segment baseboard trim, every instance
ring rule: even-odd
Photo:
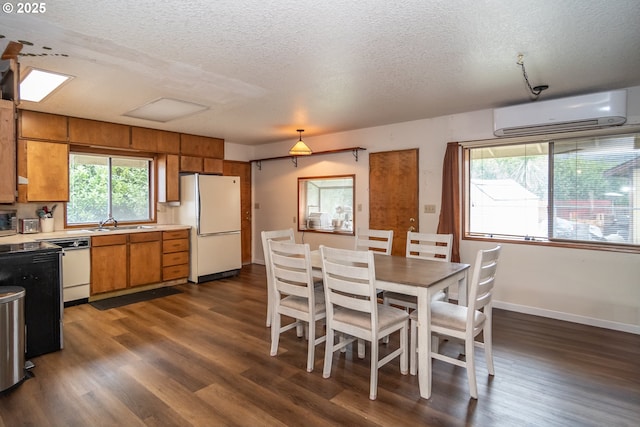
[[[550,310],[527,306],[516,304],[502,302],[494,300],[493,305],[496,308],[544,317],[603,328],[640,335],[640,326],[610,321],[572,314]]]

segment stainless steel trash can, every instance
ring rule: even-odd
[[[7,390],[22,381],[25,377],[25,327],[24,306],[25,288],[14,286],[0,286],[0,392]]]

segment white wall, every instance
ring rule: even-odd
[[[253,165],[253,191],[254,261],[263,262],[260,231],[294,227],[297,213],[297,177],[356,173],[356,206],[362,203],[362,212],[355,211],[356,224],[362,226],[368,225],[368,153],[413,148],[419,148],[420,189],[419,204],[436,204],[436,214],[419,213],[420,232],[436,232],[440,205],[442,164],[447,142],[486,139],[493,138],[491,109],[467,113],[306,138],[305,142],[315,151],[320,151],[358,146],[363,147],[368,151],[360,151],[358,163],[350,152],[303,158],[299,158],[297,169],[289,159],[262,162],[262,171]],[[519,311],[631,332],[640,334],[640,255],[601,251],[543,247],[515,244],[503,244],[503,253],[497,278],[496,306]],[[291,140],[255,147],[240,147],[235,144],[227,144],[227,154],[234,152],[237,160],[264,158],[285,155],[296,139],[293,134]],[[327,235],[316,233],[297,233],[297,240],[309,243],[314,250],[321,244],[350,248],[353,244],[352,237]],[[640,86],[628,89],[628,124],[640,124]],[[463,240],[461,244],[462,262],[472,263],[477,249],[491,247],[491,243]]]

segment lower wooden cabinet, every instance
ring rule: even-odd
[[[128,283],[127,276],[128,271],[127,267],[128,261],[128,234],[114,234],[112,235],[92,237],[91,242],[91,286],[90,284],[91,295],[120,290],[127,288]]]
[[[189,274],[189,229],[184,230],[166,231],[163,232],[163,257],[162,280],[165,281],[187,278]]]
[[[117,233],[92,237],[91,246],[91,295],[117,291],[140,286],[153,284],[184,277],[188,277],[188,263],[189,251],[187,230],[186,249],[186,260],[176,259],[172,265],[177,271],[166,276],[176,276],[169,279],[165,278],[165,268],[169,269],[172,267],[163,267],[165,256],[163,234],[174,232],[151,231],[123,234]],[[186,273],[180,270],[182,262],[186,263]],[[175,251],[175,255],[180,255],[180,251]]]
[[[161,282],[162,280],[162,232],[146,232],[142,233],[133,233],[129,235],[129,286],[131,287]]]

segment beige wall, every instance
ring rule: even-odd
[[[356,225],[368,226],[368,153],[399,149],[418,148],[420,152],[420,205],[436,204],[437,214],[420,213],[420,232],[435,232],[440,208],[442,162],[447,142],[493,138],[491,109],[467,113],[415,121],[322,136],[305,138],[305,142],[316,151],[358,146],[365,147],[368,151],[361,152],[357,163],[350,152],[345,153],[299,158],[297,169],[289,159],[275,160],[262,163],[262,171],[253,166],[254,228],[254,260],[262,263],[263,257],[260,241],[260,231],[296,227],[294,218],[297,214],[297,177],[356,173],[356,205],[362,204],[362,212],[355,212]],[[496,306],[519,311],[631,332],[640,334],[640,255],[577,249],[538,247],[529,245],[505,244],[497,279]],[[285,155],[296,139],[294,134],[290,140],[258,147],[242,147],[230,144],[241,160],[271,157]],[[308,242],[313,250],[321,244],[350,248],[353,244],[352,238],[311,233],[297,233],[297,241]],[[640,87],[629,88],[628,124],[640,124]],[[491,246],[487,243],[463,240],[461,244],[462,262],[472,263],[477,250]]]

